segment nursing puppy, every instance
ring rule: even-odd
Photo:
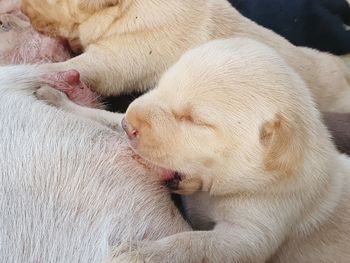
[[[131,240],[154,240],[190,229],[173,204],[167,191],[157,177],[148,175],[148,169],[136,162],[120,130],[113,130],[98,123],[78,117],[57,109],[37,100],[33,95],[36,88],[43,84],[42,80],[49,72],[45,69],[34,66],[9,66],[0,68],[0,227],[0,261],[8,263],[46,263],[50,262],[63,263],[100,263],[108,254],[112,245]],[[118,115],[113,114],[113,119],[118,123]]]
[[[274,48],[296,72],[300,74],[310,87],[320,109],[324,111],[350,112],[350,76],[346,67],[341,60],[331,55],[322,53],[311,49],[295,47],[282,37],[258,25],[244,17],[225,0],[196,0],[192,1],[184,0],[100,0],[96,1],[86,0],[22,0],[22,10],[31,20],[33,26],[41,33],[67,38],[72,48],[77,51],[81,50],[85,53],[65,62],[47,66],[57,70],[77,69],[82,75],[83,80],[95,87],[96,91],[102,95],[114,95],[133,90],[137,87],[141,90],[146,90],[153,87],[158,81],[162,73],[180,58],[182,54],[190,48],[214,39],[236,36],[247,36],[261,41]]]
[[[111,262],[263,262],[349,262],[350,253],[350,158],[337,152],[323,123],[305,83],[274,50],[256,41],[243,38],[214,41],[187,52],[161,79],[157,88],[134,101],[127,110],[123,124],[135,152],[146,160],[164,169],[161,175],[166,180],[176,180],[169,184],[177,193],[188,194],[185,205],[191,224],[199,231],[176,234],[157,241],[125,244],[117,248],[111,256]]]

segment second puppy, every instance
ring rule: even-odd
[[[291,263],[328,262],[347,263],[350,257],[350,158],[337,152],[314,104],[307,87],[300,77],[270,48],[253,40],[239,38],[231,40],[214,41],[187,52],[161,79],[158,87],[133,102],[127,111],[123,124],[135,152],[148,161],[164,169],[160,175],[166,180],[176,179],[171,185],[176,192],[189,195],[186,199],[186,207],[191,223],[200,231],[181,233],[156,241],[126,244],[116,249],[111,257],[111,262],[172,262],[176,263],[221,262],[278,262]]]
[[[84,53],[66,62],[50,65],[49,67],[59,70],[76,69],[81,73],[83,81],[88,83],[95,87],[97,92],[102,95],[115,95],[137,89],[144,91],[153,87],[165,71],[178,60],[181,55],[189,49],[210,40],[238,36],[250,37],[262,42],[275,49],[285,60],[307,83],[313,94],[320,109],[324,111],[350,112],[350,76],[346,67],[340,59],[328,54],[305,48],[295,47],[282,37],[244,17],[225,0],[121,0],[117,1],[109,0],[79,0],[75,1],[63,0],[22,0],[22,9],[29,17],[34,27],[39,31],[46,34],[60,36],[68,39],[72,48],[77,50],[82,49]]]

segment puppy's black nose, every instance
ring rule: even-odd
[[[131,124],[126,121],[125,116],[122,120],[122,124],[121,122],[122,127],[126,133],[128,135],[129,139],[133,139],[137,137],[138,136],[138,132]]]

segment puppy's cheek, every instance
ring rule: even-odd
[[[138,136],[132,139],[131,140],[135,146],[136,147],[141,151],[146,153],[155,146],[155,142],[152,136],[152,134],[150,134],[152,131],[146,127],[140,127],[138,130]]]
[[[153,138],[155,137],[148,135],[143,129],[139,129],[141,130],[138,130],[138,135],[135,137],[129,137],[129,145],[138,152],[148,156],[152,153],[152,150],[155,150],[157,147],[157,141]]]
[[[129,137],[129,144],[131,147],[132,148],[136,150],[138,149],[139,143],[139,139],[137,138],[132,138],[130,139]]]

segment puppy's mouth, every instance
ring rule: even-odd
[[[172,178],[165,181],[165,184],[170,190],[175,191],[179,189],[179,185],[183,177],[184,176],[177,172],[175,172],[173,177]]]
[[[176,171],[173,171],[168,169],[160,168],[159,174],[161,178],[165,181],[171,180],[172,179],[178,176],[180,176],[180,173]]]
[[[181,181],[184,177],[185,175],[176,171],[174,171],[166,169],[161,169],[160,173],[160,177],[164,180],[165,184],[170,190],[175,191],[179,189],[179,185]]]
[[[185,176],[184,174],[177,171],[174,171],[169,169],[163,168],[155,164],[135,153],[135,155],[133,155],[133,159],[134,159],[149,170],[150,170],[158,175],[162,180],[168,188],[174,191],[178,189],[179,184],[181,181]]]

